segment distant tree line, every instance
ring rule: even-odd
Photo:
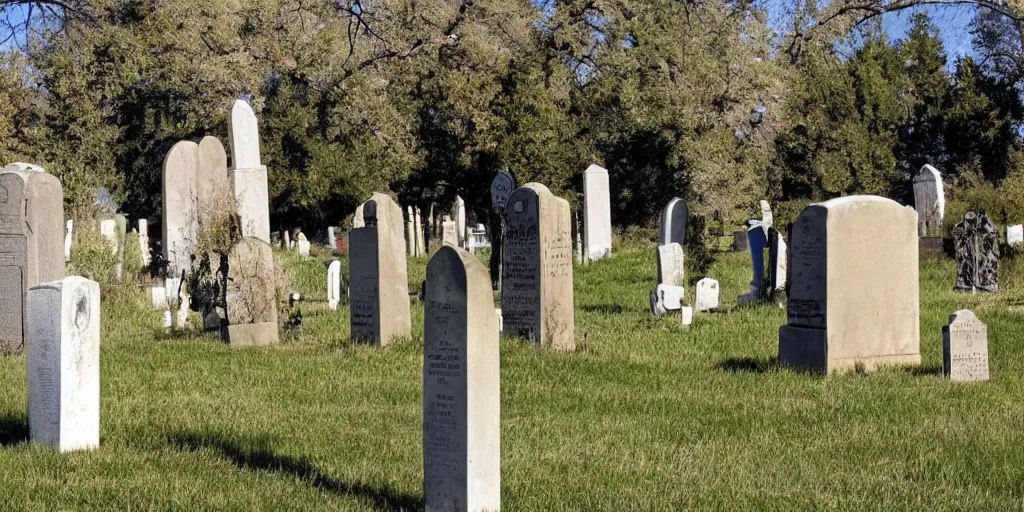
[[[130,217],[160,216],[162,158],[176,141],[211,134],[226,139],[226,117],[234,98],[248,98],[260,118],[263,161],[270,169],[272,219],[278,225],[313,227],[337,224],[375,190],[393,190],[404,204],[447,206],[458,193],[481,218],[488,210],[490,180],[497,171],[508,168],[520,183],[539,180],[578,206],[583,170],[592,162],[610,169],[614,220],[619,225],[648,223],[672,196],[685,196],[696,214],[734,224],[752,214],[758,199],[808,201],[855,193],[881,194],[909,202],[911,173],[928,161],[940,169],[958,192],[950,199],[965,208],[979,205],[1005,217],[1024,215],[1022,10],[1014,4],[980,1],[973,25],[973,57],[957,57],[950,70],[935,23],[919,13],[905,39],[890,41],[880,26],[881,15],[936,1],[794,2],[791,31],[780,35],[770,28],[765,7],[756,1],[430,0],[159,0],[27,1],[0,0],[0,150],[0,161],[28,160],[43,165],[62,178],[70,211],[88,210],[101,186],[113,191]]]

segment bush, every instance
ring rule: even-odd
[[[68,270],[69,274],[82,276],[99,283],[102,289],[109,289],[118,285],[116,274],[117,256],[111,248],[109,241],[101,235],[96,230],[82,229],[75,238],[72,248],[71,261]]]

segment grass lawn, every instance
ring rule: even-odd
[[[656,276],[654,248],[619,249],[612,258],[575,270],[577,353],[552,353],[511,339],[501,342],[502,502],[504,510],[558,511],[727,509],[1024,510],[1024,285],[1014,262],[1002,262],[1000,294],[990,296],[953,294],[954,263],[946,259],[921,262],[921,368],[819,378],[778,369],[773,361],[785,312],[777,303],[736,310],[734,297],[746,291],[750,276],[748,255],[722,253],[709,274],[722,282],[723,313],[697,314],[691,327],[681,327],[678,317],[651,318],[647,298]],[[347,310],[331,312],[324,305],[326,270],[322,262],[287,259],[292,286],[306,293],[303,333],[286,333],[277,348],[239,350],[223,345],[212,335],[164,336],[159,312],[146,309],[143,292],[117,293],[103,303],[101,448],[95,452],[63,454],[27,443],[25,356],[0,359],[0,510],[422,510],[421,412],[423,307],[413,302],[413,337],[383,349],[349,345]],[[991,382],[957,386],[941,379],[941,330],[950,311],[971,307],[989,327]],[[425,258],[409,261],[410,289],[417,290],[425,274]]]

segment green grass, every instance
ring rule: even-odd
[[[1024,287],[1015,264],[1003,264],[1001,293],[991,296],[953,294],[954,263],[946,259],[922,261],[922,367],[914,369],[818,378],[774,367],[778,331],[786,312],[776,304],[736,309],[734,297],[746,291],[750,264],[745,254],[721,254],[709,274],[721,280],[724,313],[699,314],[687,329],[675,317],[651,318],[646,307],[656,271],[653,248],[619,250],[612,258],[576,269],[577,353],[550,353],[513,340],[502,341],[502,498],[504,510],[583,511],[718,509],[729,510],[838,509],[1019,510],[1024,508],[1024,324]],[[413,301],[413,337],[381,349],[349,344],[347,311],[330,312],[323,303],[326,257],[304,262],[285,256],[291,287],[306,294],[304,331],[286,335],[276,348],[245,350],[228,348],[211,335],[165,336],[159,312],[141,308],[143,293],[116,293],[103,303],[101,448],[95,452],[63,454],[27,443],[25,356],[0,359],[0,510],[416,510],[422,508],[421,391],[423,309]],[[991,382],[971,385],[950,384],[937,375],[941,360],[941,328],[951,311],[970,306],[989,327]],[[411,290],[423,280],[426,258],[409,263]]]

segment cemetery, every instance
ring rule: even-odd
[[[826,2],[784,13],[769,3],[622,4],[431,2],[421,12],[378,2],[113,3],[0,1],[0,30],[9,32],[0,81],[0,213],[0,510],[322,510],[458,512],[584,510],[1018,510],[1024,503],[1024,91],[1024,25],[1024,7],[996,2]],[[966,15],[971,51],[953,54],[932,16]]]

